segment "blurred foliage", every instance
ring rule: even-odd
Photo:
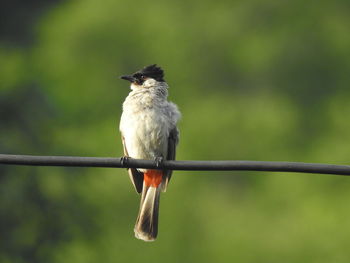
[[[157,63],[165,69],[171,100],[177,103],[183,114],[178,159],[237,159],[316,162],[349,164],[350,146],[349,102],[350,68],[350,7],[346,1],[224,1],[111,1],[18,1],[5,5],[0,14],[0,147],[2,153],[54,155],[122,156],[122,149],[118,127],[122,103],[128,92],[128,84],[118,79],[119,75],[132,72],[148,64]],[[162,196],[159,239],[150,245],[133,238],[133,229],[139,202],[125,171],[119,169],[24,167],[0,166],[0,262],[20,263],[25,262],[138,262],[142,261],[169,262],[350,262],[347,245],[350,239],[349,178],[322,175],[233,172],[176,172],[167,193]]]

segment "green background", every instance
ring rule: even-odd
[[[191,0],[187,1],[96,0],[58,1],[17,1],[4,4],[0,14],[0,153],[20,154],[95,156],[119,157],[123,154],[118,128],[122,102],[129,92],[128,84],[116,77],[130,73],[155,62],[164,68],[169,86],[170,99],[177,104],[183,115],[179,126],[181,134],[177,160],[231,160],[294,161],[349,164],[350,148],[350,7],[348,1],[271,1],[224,1]],[[310,174],[253,172],[175,172],[167,192],[161,196],[159,236],[156,242],[147,243],[134,239],[133,228],[138,209],[139,200],[124,169],[33,167],[0,166],[0,263],[45,262],[87,263],[92,262],[235,262],[350,262],[350,178]]]

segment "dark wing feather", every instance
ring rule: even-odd
[[[137,193],[141,193],[142,192],[143,184],[143,177],[144,177],[143,173],[134,168],[127,168],[128,171],[130,179],[134,186]],[[124,153],[125,156],[129,156],[126,148],[125,141],[124,137],[122,135],[122,141],[123,145]]]
[[[175,160],[176,154],[176,146],[178,142],[179,138],[179,132],[177,128],[176,127],[169,132],[168,143],[168,150],[166,159],[169,160]],[[162,190],[165,191],[170,180],[172,174],[172,170],[165,170],[165,182],[162,187]]]

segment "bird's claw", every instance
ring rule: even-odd
[[[154,160],[157,168],[160,168],[163,162],[163,157],[156,157]]]
[[[122,167],[125,167],[127,165],[128,161],[130,158],[129,156],[123,156],[122,158],[121,156],[120,163]]]

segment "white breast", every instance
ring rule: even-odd
[[[125,141],[127,151],[130,157],[142,159],[153,159],[160,156],[166,156],[167,148],[167,139],[169,132],[169,130],[166,119],[154,109],[146,109],[135,114],[128,112],[123,112],[121,122],[120,128]]]
[[[141,159],[153,159],[156,157],[166,157],[167,153],[168,141],[169,132],[174,128],[179,117],[179,114],[175,105],[169,102],[165,99],[156,98],[153,93],[140,94],[140,96],[135,96],[132,91],[123,104],[123,111],[120,124],[120,129],[125,141],[126,148],[130,157]]]

